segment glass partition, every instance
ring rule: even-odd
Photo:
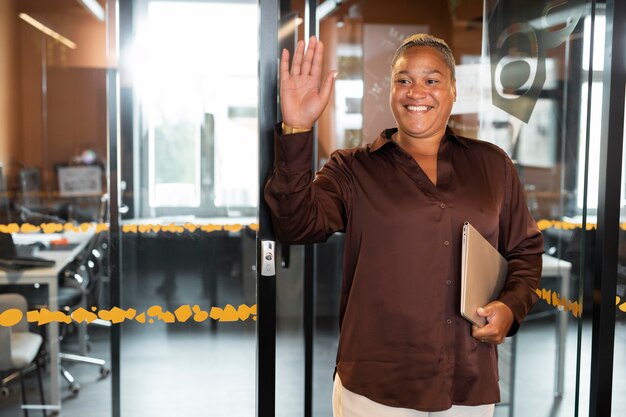
[[[120,375],[122,415],[255,415],[256,235],[258,134],[258,4],[254,1],[220,2],[192,2],[147,0],[125,5],[125,20],[121,26],[122,59],[122,164],[120,177],[124,182],[121,234],[121,302],[123,310],[135,315],[122,324]]]
[[[43,336],[42,348],[35,360],[42,364],[43,398],[49,416],[54,411],[66,415],[93,415],[94,406],[102,416],[111,414],[110,341],[110,322],[96,319],[96,313],[109,306],[108,291],[109,287],[107,217],[107,109],[108,103],[106,76],[110,63],[107,41],[111,28],[105,2],[92,2],[91,9],[76,1],[49,2],[8,0],[0,3],[0,180],[0,232],[3,236],[2,265],[0,269],[0,293],[16,292],[26,296],[28,331]],[[15,370],[3,366],[0,372],[1,381],[0,416],[22,415],[20,388]],[[38,389],[35,366],[24,366],[25,395],[31,415],[41,413],[42,398]],[[0,350],[15,357],[28,357],[28,349],[18,343],[11,343],[11,349],[4,343]],[[6,259],[15,260],[17,255],[29,267],[17,268]],[[53,260],[52,264],[36,266],[40,259]],[[28,340],[26,336],[16,336],[13,341]]]
[[[619,255],[617,269],[616,303],[615,312],[616,317],[613,373],[613,383],[612,408],[611,415],[616,416],[626,413],[626,400],[624,394],[624,389],[626,378],[626,365],[625,361],[626,353],[626,271],[624,268],[625,257],[624,256],[625,245],[624,236],[625,225],[622,219],[620,226],[620,230],[619,247],[618,251]],[[622,187],[622,202],[624,199],[624,187]]]
[[[423,15],[419,6],[405,7],[405,2],[392,0],[384,3],[349,1],[334,9],[320,19],[320,37],[326,44],[326,67],[339,70],[331,104],[319,122],[319,160],[322,165],[334,149],[358,146],[371,142],[381,129],[395,125],[388,108],[390,56],[405,36],[419,32],[427,32],[444,38],[454,51],[457,68],[457,99],[448,125],[458,134],[495,143],[507,152],[513,161],[524,186],[528,206],[545,237],[542,279],[537,294],[538,300],[517,334],[500,347],[500,376],[502,400],[495,410],[498,416],[550,415],[555,416],[585,415],[588,409],[591,314],[583,305],[591,306],[595,213],[597,197],[599,117],[602,67],[589,54],[593,38],[595,58],[603,41],[602,8],[598,7],[595,31],[590,26],[592,9],[585,0],[553,3],[520,1],[451,2],[429,5],[429,14]],[[342,236],[338,235],[319,248],[315,361],[314,415],[330,415],[332,383],[327,371],[333,365],[338,333],[337,307],[327,291],[338,293],[341,283],[341,268],[328,267],[340,263]]]
[[[595,85],[598,70],[589,55],[592,38],[597,52],[599,25],[593,33],[589,23],[593,17],[589,5],[583,1],[570,1],[548,6],[543,2],[486,2],[483,66],[475,66],[474,75],[481,85],[478,137],[491,140],[506,150],[515,163],[525,188],[528,206],[543,232],[545,241],[542,277],[537,293],[539,300],[529,314],[513,342],[515,346],[514,375],[510,415],[540,415],[562,416],[586,414],[589,391],[588,386],[591,319],[590,310],[582,307],[591,304],[593,236],[595,222],[592,217],[597,206],[598,161],[594,154],[597,142],[599,116],[601,93]],[[594,87],[589,89],[589,80],[593,80]]]
[[[624,215],[626,206],[626,186],[625,182],[626,174],[626,154],[622,153],[622,161],[620,211],[619,242],[618,246],[616,288],[615,313],[615,335],[613,361],[613,377],[612,402],[611,415],[616,416],[622,415],[626,413],[626,315],[626,224]],[[626,144],[626,133],[625,131],[623,144]]]
[[[251,416],[255,414],[256,353],[256,234],[258,227],[259,5],[255,0],[219,1],[138,0],[74,1],[3,0],[0,5],[0,233],[10,233],[18,249],[57,261],[53,269],[24,271],[0,270],[0,293],[20,292],[29,300],[30,331],[43,335],[43,389],[46,405],[64,415],[110,416],[119,400],[121,416],[164,415],[190,416],[207,415]],[[316,10],[319,36],[326,45],[325,69],[339,70],[330,104],[317,126],[319,167],[335,149],[362,146],[394,122],[389,111],[389,58],[404,36],[424,31],[446,39],[456,56],[458,98],[448,125],[460,135],[492,142],[508,152],[522,180],[529,208],[545,237],[543,271],[536,302],[517,335],[498,348],[502,402],[496,406],[496,416],[583,416],[589,413],[591,334],[599,180],[606,8],[592,1],[368,1],[320,2]],[[315,248],[278,246],[276,292],[276,416],[329,416],[339,331],[339,297],[342,281],[343,234],[337,234]],[[616,317],[612,415],[624,415],[626,283],[622,269],[623,235],[620,231],[615,310]],[[292,50],[296,39],[305,39],[306,1],[281,2],[279,44]],[[19,415],[22,400],[15,373],[2,369],[0,416]],[[32,366],[25,375],[27,401],[35,408],[41,400]],[[111,378],[112,325],[121,332],[118,374]],[[122,215],[118,236],[109,236],[110,212]],[[120,242],[121,263],[112,263],[110,242]],[[119,149],[120,171],[109,172],[111,153]],[[122,204],[109,200],[107,190],[119,184]],[[108,295],[119,283],[122,302],[115,306]],[[43,320],[43,307],[58,312],[57,319]],[[311,330],[307,316],[311,300],[315,314]],[[312,351],[312,374],[307,373],[309,347]],[[120,138],[113,134],[119,116]],[[304,277],[315,272],[314,286]],[[626,182],[622,173],[622,203]],[[77,301],[64,298],[73,291]],[[121,382],[114,393],[111,381]]]
[[[626,282],[624,271],[622,270],[623,260],[622,255],[620,255],[620,262],[618,265],[618,284],[617,282],[615,341],[614,351],[612,408],[611,415],[616,416],[626,413],[626,401],[624,397],[624,389],[626,377],[626,364],[624,359],[626,355]],[[623,226],[620,226],[620,254],[622,253],[624,244],[623,237]]]

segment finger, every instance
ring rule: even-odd
[[[311,71],[311,67],[313,60],[314,54],[316,54],[316,47],[318,44],[315,36],[311,36],[307,48],[302,65],[301,72],[302,75],[309,75]]]
[[[478,334],[472,334],[473,337],[478,341],[484,343],[493,343],[493,341],[495,338],[488,334],[480,333]]]
[[[498,334],[498,330],[496,326],[488,324],[486,326],[480,327],[474,325],[472,328],[472,336],[478,339],[489,339],[496,338]]]
[[[337,72],[335,71],[331,71],[326,78],[323,83],[320,90],[320,95],[325,103],[329,101],[331,93],[333,88],[334,82],[335,76],[336,78]]]
[[[282,51],[280,63],[280,76],[281,80],[285,80],[289,78],[289,52],[285,47]]]
[[[488,334],[480,329],[472,331],[472,337],[476,338],[477,339],[483,339],[489,336],[488,335]]]
[[[472,337],[473,337],[477,339],[482,339],[486,337],[486,335],[484,331],[481,330],[483,329],[476,327],[475,326],[472,330]]]
[[[323,42],[319,41],[317,44],[313,58],[311,70],[310,72],[312,76],[317,77],[321,77],[322,71],[323,58],[324,48]]]
[[[296,51],[295,51],[291,68],[291,75],[299,75],[301,71],[301,67],[304,51],[304,41],[300,40],[297,44]]]
[[[488,317],[490,313],[489,311],[489,307],[487,306],[483,307],[481,307],[477,308],[477,314],[482,317]]]
[[[480,337],[474,338],[478,341],[482,343],[491,344],[497,344],[501,343],[494,338],[493,338],[486,336],[482,336],[484,337]]]

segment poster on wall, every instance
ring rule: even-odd
[[[96,165],[65,166],[58,168],[59,195],[64,197],[81,196],[96,196],[102,194],[102,168]]]

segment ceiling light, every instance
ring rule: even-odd
[[[20,13],[19,17],[23,20],[42,32],[47,35],[71,49],[76,49],[78,44],[61,35],[47,26],[25,13]]]

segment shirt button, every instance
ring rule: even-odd
[[[441,203],[440,206],[441,209],[443,209],[447,206],[443,203]]]
[[[446,322],[448,325],[452,324],[452,320],[451,319],[447,319]]]
[[[442,243],[446,246],[449,246],[450,242],[447,240]]]
[[[451,280],[447,280],[446,283],[447,285],[451,285],[452,283],[452,281]]]

